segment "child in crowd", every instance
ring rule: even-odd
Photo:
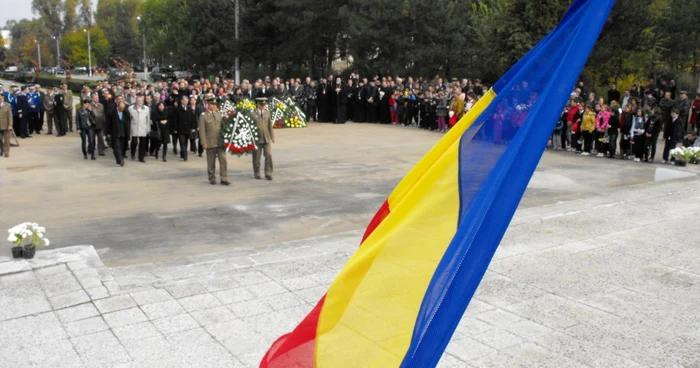
[[[564,127],[567,123],[567,119],[569,111],[569,109],[565,108],[557,123],[555,127],[551,138],[552,142],[553,150],[555,151],[559,151],[563,150],[562,143],[565,138],[562,134]]]
[[[646,142],[647,124],[647,120],[645,117],[641,108],[637,108],[636,114],[633,118],[631,126],[629,133],[633,138],[633,144],[635,156],[634,162],[641,162],[645,155],[645,151],[647,147]],[[624,131],[624,134],[627,134],[627,131]]]
[[[584,146],[582,155],[586,156],[590,155],[592,150],[594,133],[596,129],[596,113],[592,110],[591,106],[586,106],[581,126],[581,131],[583,139]]]
[[[438,103],[436,108],[436,112],[438,121],[438,132],[446,132],[446,121],[448,114],[448,102],[443,92],[438,93]]]
[[[608,142],[606,142],[607,136],[607,131],[609,127],[610,114],[609,107],[603,104],[600,111],[597,116],[596,123],[596,134],[595,138],[596,142],[596,150],[598,153],[597,157],[604,157],[607,152],[607,148]]]
[[[633,119],[635,110],[631,110],[630,104],[626,104],[624,108],[620,120],[620,132],[621,136],[620,143],[620,153],[622,159],[627,159],[629,155],[633,155],[636,151],[632,153],[632,141]],[[640,111],[642,109],[636,109]]]

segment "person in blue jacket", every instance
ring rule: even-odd
[[[29,92],[26,96],[28,101],[29,108],[28,121],[28,128],[29,134],[35,133],[40,134],[42,127],[43,123],[40,119],[41,115],[41,96],[39,92],[35,90],[35,86],[30,84],[29,88]]]

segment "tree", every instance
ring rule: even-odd
[[[112,57],[120,57],[133,63],[139,61],[142,50],[140,39],[136,31],[137,29],[136,15],[140,0],[98,0],[96,16],[96,23],[103,31],[110,45]]]
[[[8,22],[10,32],[13,42],[7,56],[8,62],[25,65],[29,67],[33,65],[33,61],[38,63],[38,52],[35,41],[39,42],[41,46],[42,65],[47,65],[55,63],[55,45],[52,40],[48,35],[48,31],[39,19],[33,19],[31,20],[23,19],[18,22]]]
[[[64,51],[66,58],[72,66],[87,66],[89,61],[88,56],[87,34],[82,29],[69,32],[64,37],[61,42],[61,47]],[[102,29],[96,26],[90,28],[92,61],[98,65],[107,64],[110,54],[110,48],[109,43]]]

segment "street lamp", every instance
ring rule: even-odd
[[[91,47],[90,32],[89,28],[83,30],[87,33],[88,51],[89,67],[88,69],[89,75],[91,78],[92,76],[92,72],[91,53]]]
[[[60,51],[59,42],[59,38],[55,36],[52,36],[53,39],[56,40],[57,58],[57,69],[60,68]]]
[[[38,64],[39,74],[41,71],[41,54],[40,43],[36,40],[33,41],[37,44],[38,60]]]
[[[137,16],[138,23],[139,22],[142,26],[142,33],[143,51],[143,55],[144,75],[144,79],[148,80],[148,70],[147,66],[146,47],[145,25],[141,16]]]

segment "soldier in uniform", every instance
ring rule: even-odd
[[[260,180],[260,158],[264,153],[265,159],[265,178],[268,180],[272,180],[273,167],[271,152],[272,143],[275,143],[274,136],[273,123],[269,111],[265,109],[267,98],[257,98],[257,108],[253,113],[259,132],[258,139],[256,143],[257,147],[253,154],[253,167],[255,179]]]
[[[9,102],[5,102],[5,94],[0,94],[0,156],[9,157],[11,132],[13,129],[13,119],[12,108]]]
[[[216,163],[217,157],[219,162],[220,180],[221,185],[229,186],[230,184],[227,178],[227,159],[225,153],[224,147],[219,145],[219,138],[222,121],[217,105],[217,100],[214,96],[207,99],[208,111],[202,113],[199,117],[199,129],[200,139],[203,148],[206,152],[208,177],[210,184],[216,185],[215,177]]]
[[[54,105],[53,103],[54,93],[57,93],[57,87],[53,93],[50,88],[46,88],[48,93],[42,95],[42,109],[44,112],[46,117],[48,130],[47,134],[53,134],[54,118]]]
[[[62,90],[64,97],[64,108],[65,106],[64,115],[64,134],[65,136],[66,129],[73,133],[73,93],[67,87],[67,83],[62,83],[61,88],[62,86]]]

